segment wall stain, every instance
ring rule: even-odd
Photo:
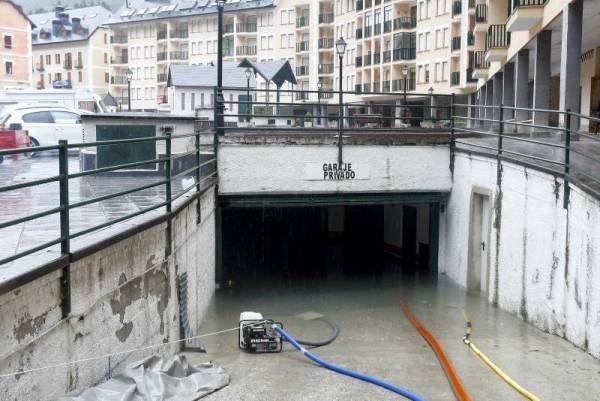
[[[503,195],[501,185],[501,179],[497,184],[497,188],[495,197],[494,202],[494,220],[493,225],[495,232],[496,244],[495,244],[494,283],[494,290],[492,302],[497,307],[499,299],[499,256],[501,243],[500,239],[501,235],[502,200]],[[500,166],[500,177],[502,174],[502,169]]]
[[[560,199],[560,189],[561,185],[556,176],[554,178],[553,192],[555,197],[555,201],[557,205]]]
[[[568,278],[569,270],[569,254],[570,250],[569,243],[570,236],[569,225],[569,213],[567,210],[566,217],[566,226],[565,249],[565,266],[564,273],[565,285],[565,289],[569,289],[569,282]]]
[[[586,245],[586,293],[585,310],[584,343],[584,350],[588,351],[589,345],[589,335],[588,331],[591,324],[590,319],[590,311],[591,307],[590,302],[592,294],[592,279],[593,269],[592,265],[593,251],[592,243],[588,235]],[[588,214],[589,217],[589,211]]]
[[[28,336],[34,337],[42,325],[45,323],[48,312],[45,312],[39,316],[32,318],[28,312],[18,319],[18,323],[13,329],[13,333],[15,337],[19,342],[24,339]]]
[[[168,305],[169,300],[171,296],[171,289],[168,274],[168,263],[164,262],[161,267],[161,270],[157,269],[147,274],[144,283],[144,293],[146,297],[151,295],[156,297],[158,299],[156,307],[161,320],[160,327],[160,333],[164,335],[164,312]]]
[[[525,226],[523,231],[522,240],[522,289],[521,287],[522,292],[521,296],[520,313],[523,319],[526,321],[528,320],[527,306],[526,283],[526,276],[527,266],[526,262],[527,248],[527,227]],[[526,207],[525,210],[526,213]]]
[[[125,342],[131,332],[133,324],[132,322],[125,323],[124,320],[125,312],[126,308],[136,301],[140,299],[142,294],[141,285],[142,277],[137,277],[128,282],[125,273],[122,273],[119,278],[119,286],[123,286],[118,291],[118,298],[113,298],[110,300],[110,304],[113,315],[119,314],[119,320],[123,326],[114,333],[121,342]]]
[[[552,257],[552,264],[550,272],[550,275],[549,286],[546,298],[550,301],[553,297],[553,290],[556,272],[558,268],[558,263],[559,261],[557,256],[555,252],[553,250]]]
[[[71,392],[75,390],[77,388],[78,378],[78,370],[77,366],[75,366],[71,369],[69,369],[69,381],[67,387],[67,392]]]

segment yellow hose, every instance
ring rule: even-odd
[[[472,325],[464,310],[461,310],[462,314],[465,319],[467,326],[466,332],[462,342],[472,351],[504,381],[525,398],[531,401],[540,401],[540,399],[536,396],[521,386],[504,372],[496,365],[480,350],[469,340],[471,333]]]

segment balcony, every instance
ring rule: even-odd
[[[475,19],[474,32],[487,32],[487,4],[477,4],[475,11]]]
[[[487,78],[488,74],[489,63],[485,59],[485,51],[476,51],[473,55],[473,72],[472,77],[476,79],[484,78],[483,79]]]
[[[459,51],[461,48],[461,37],[459,36],[455,37],[453,37],[451,41],[451,49],[454,53],[454,51]]]
[[[236,55],[241,56],[255,56],[257,53],[257,47],[255,46],[237,46],[236,49]]]
[[[36,67],[35,67],[37,71],[45,71],[45,67],[43,63],[36,63]]]
[[[299,76],[307,76],[309,73],[309,66],[307,65],[303,65],[305,66],[297,66],[296,69],[296,75]]]
[[[372,26],[365,26],[364,29],[364,37],[367,38],[372,36],[372,30],[373,32]]]
[[[332,13],[322,13],[324,14],[319,14],[319,24],[329,24],[333,23],[334,19],[334,14]]]
[[[356,3],[356,7],[355,5],[356,11],[360,11],[363,10],[363,0],[357,0]]]
[[[309,23],[309,16],[307,15],[305,16],[303,16],[297,17],[296,22],[296,28],[301,28],[308,27]]]
[[[318,48],[321,49],[333,49],[334,45],[334,39],[332,38],[320,38],[318,41]]]
[[[389,93],[391,90],[391,83],[388,79],[388,81],[383,81],[382,84],[382,92],[387,93]]]
[[[380,35],[382,30],[382,25],[380,24],[375,24],[374,27],[374,35]]]
[[[391,51],[388,50],[383,52],[383,63],[387,63],[391,61]]]
[[[128,58],[126,55],[123,55],[119,56],[115,56],[111,57],[111,64],[115,65],[116,64],[127,64],[128,62]]]
[[[170,60],[187,60],[189,56],[188,53],[188,51],[171,51],[170,53],[169,51],[169,56]]]
[[[392,89],[394,92],[413,91],[415,90],[416,86],[416,80],[413,78],[409,78],[407,79],[403,79],[393,80],[392,83]]]
[[[450,75],[450,82],[451,86],[456,86],[460,85],[460,71],[455,71],[457,72],[451,72]]]
[[[487,48],[486,59],[487,62],[502,62],[506,60],[507,53],[507,49],[510,44],[510,32],[507,32],[506,25],[502,24],[489,25],[486,41]]]
[[[257,31],[257,23],[237,23],[236,26],[236,32],[239,33],[256,33]]]
[[[232,23],[228,23],[224,25],[224,34],[230,34],[234,33],[234,24]]]
[[[113,35],[115,36],[111,36],[111,44],[127,44],[128,42],[128,36],[126,35]]]
[[[309,98],[309,93],[304,91],[297,91],[296,94],[295,99],[298,100],[308,100]]]
[[[297,42],[296,45],[296,52],[301,52],[308,51],[309,49],[309,42],[307,41],[303,41],[301,42]]]
[[[381,53],[374,53],[373,56],[373,64],[380,64],[381,62]]]
[[[162,73],[157,75],[157,82],[159,83],[163,83],[167,82],[168,76],[168,74],[164,73]]]
[[[453,17],[460,16],[462,12],[462,1],[460,0],[456,0],[453,2],[452,9],[452,15]]]
[[[318,73],[321,74],[330,74],[334,72],[334,64],[332,63],[328,64],[319,64],[318,69]]]
[[[392,30],[393,26],[393,22],[391,21],[384,21],[383,26],[384,30],[383,28],[384,33],[390,33]]]
[[[401,17],[394,19],[393,23],[393,27],[394,31],[404,29],[415,29],[417,24],[416,17],[406,16],[405,17]]]
[[[528,31],[542,20],[543,16],[543,8],[547,1],[548,0],[509,0],[509,14],[510,16],[507,23],[507,29],[509,32],[520,31]]]
[[[374,82],[373,85],[373,92],[378,93],[380,92],[380,83],[378,82]]]
[[[356,39],[362,39],[363,37],[363,32],[362,28],[358,28],[357,30],[356,28]]]
[[[362,91],[366,93],[371,92],[371,85],[370,83],[367,83],[363,84],[363,86]]]
[[[394,61],[401,60],[414,60],[416,57],[416,48],[400,48],[398,49],[394,49],[393,52],[393,59]]]
[[[371,54],[366,54],[368,55],[363,56],[363,65],[366,66],[370,66],[372,62],[372,58]]]
[[[321,89],[324,91],[326,91],[327,92],[319,93],[319,98],[324,99],[329,99],[333,98],[334,95],[333,90],[334,92],[333,88],[328,87]]]
[[[189,33],[187,29],[185,30],[171,30],[170,33],[170,38],[173,39],[186,39],[189,37]]]
[[[117,85],[121,86],[129,84],[126,76],[111,76],[110,81],[111,84],[113,85]]]
[[[166,40],[168,36],[166,29],[161,31],[157,31],[157,40]]]
[[[157,55],[157,61],[167,61],[168,57],[168,53],[166,52],[158,52]]]
[[[355,92],[357,93],[361,93],[362,91],[362,86],[359,84],[355,84]]]
[[[355,58],[355,67],[362,67],[362,56],[361,58],[360,56]]]

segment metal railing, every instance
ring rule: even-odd
[[[473,68],[476,69],[488,69],[489,67],[489,62],[485,62],[485,51],[475,51],[473,54]]]
[[[485,4],[477,4],[475,8],[475,22],[478,23],[486,23],[487,21],[487,5]]]
[[[239,55],[252,56],[257,54],[257,47],[255,46],[237,46],[236,49],[236,55]]]
[[[453,37],[451,41],[451,50],[453,51],[457,51],[461,49],[461,37],[459,36],[455,37]]]
[[[364,38],[367,38],[372,36],[372,26],[364,26]]]
[[[157,74],[157,82],[161,83],[166,82],[167,82],[168,76],[168,74],[164,73],[159,73],[161,74]]]
[[[170,128],[165,128],[161,136],[80,143],[69,143],[64,140],[59,140],[57,145],[0,150],[0,157],[7,157],[15,155],[25,155],[32,152],[58,152],[56,163],[58,174],[51,173],[43,178],[15,182],[8,185],[0,185],[0,194],[27,191],[34,187],[50,184],[59,185],[59,195],[56,204],[47,206],[42,210],[12,219],[0,221],[0,230],[18,226],[51,216],[59,216],[58,222],[55,227],[56,235],[41,244],[34,244],[25,250],[15,249],[13,253],[0,259],[0,266],[28,256],[39,253],[59,245],[60,249],[55,260],[71,256],[73,240],[82,238],[89,235],[101,235],[102,230],[164,208],[165,213],[171,213],[173,205],[183,196],[194,192],[199,193],[214,183],[216,176],[216,161],[213,144],[202,144],[202,135],[213,137],[213,132],[197,130],[192,134],[172,135]],[[68,161],[68,153],[78,149],[99,149],[103,147],[144,146],[150,143],[162,143],[165,151],[151,159],[92,168],[93,169],[71,171]],[[84,181],[129,170],[153,167],[160,177],[142,185],[126,186],[120,190],[98,196],[72,196],[68,187],[78,180],[79,184],[94,185],[94,183]],[[162,199],[156,199],[156,195],[148,196],[146,206],[130,213],[104,216],[104,221],[97,224],[91,223],[75,228],[70,223],[71,217],[87,206],[98,207],[104,202],[135,194],[141,196],[146,190],[160,188],[164,190]],[[172,145],[175,140],[186,139],[194,142],[192,149],[179,153],[172,152]],[[175,192],[172,184],[176,179],[180,183],[183,178],[189,178],[192,183]],[[176,170],[176,164],[187,166]],[[180,163],[185,157],[186,163]],[[94,193],[92,190],[83,193]]]
[[[257,31],[257,23],[253,22],[255,23],[237,23],[236,26],[236,32],[239,33],[256,33]]]
[[[228,24],[224,24],[224,34],[230,34],[234,33],[235,29],[234,30],[235,26],[233,23],[226,23]]]
[[[302,65],[296,67],[296,75],[299,76],[304,76],[309,74],[309,65]]]
[[[406,87],[406,91],[414,91],[416,88],[416,79],[412,78],[408,78],[406,79],[401,79],[393,80],[392,83],[392,87],[394,92],[403,92]]]
[[[356,0],[356,6],[355,4],[356,11],[361,11],[363,8],[363,0]]]
[[[308,51],[309,49],[309,41],[302,41],[296,43],[296,50],[297,52]]]
[[[126,85],[128,84],[128,80],[126,76],[113,75],[110,79],[110,83],[114,85]]]
[[[187,29],[177,29],[175,30],[171,30],[170,33],[170,38],[173,39],[186,39],[189,37],[189,33]]]
[[[390,50],[389,50],[382,52],[383,56],[383,63],[386,63],[391,61],[391,57],[392,55]]]
[[[301,16],[296,18],[296,27],[299,28],[307,27],[309,24],[309,16],[307,15],[303,16]]]
[[[412,16],[402,16],[404,17],[399,17],[393,20],[393,28],[395,32],[395,30],[408,29],[412,29],[416,28],[417,22],[417,21],[416,17]]]
[[[318,41],[318,48],[321,49],[332,49],[334,46],[334,39],[332,38],[319,38]]]
[[[334,19],[334,14],[332,13],[321,13],[323,14],[319,14],[319,24],[328,24],[333,23]]]
[[[160,30],[162,31],[157,31],[157,40],[166,40],[168,38],[168,34],[166,30]]]
[[[407,48],[393,49],[393,59],[396,60],[412,60],[416,58],[416,48],[412,47],[411,48]]]
[[[357,28],[355,33],[356,39],[362,39],[363,37],[363,32],[362,28]]]
[[[453,2],[452,9],[452,17],[460,15],[462,12],[462,1],[460,0],[456,0]]]
[[[188,51],[171,51],[170,50],[169,55],[170,60],[186,60],[189,58],[189,54]]]
[[[456,86],[460,85],[460,71],[455,71],[457,72],[451,72],[450,75],[450,80],[451,86]]]
[[[486,39],[486,44],[488,49],[499,48],[504,48],[510,46],[510,32],[506,30],[506,24],[495,24],[489,26]]]
[[[334,72],[334,65],[333,63],[329,63],[327,64],[319,64],[318,69],[318,73],[321,74],[330,74]]]
[[[112,56],[111,59],[111,64],[127,64],[128,62],[128,57],[125,55],[121,55],[123,56]]]
[[[127,44],[128,42],[128,36],[126,35],[115,35],[111,36],[111,43],[114,44]]]
[[[517,9],[521,7],[538,7],[543,6],[546,4],[547,0],[509,0],[508,3],[508,15],[510,15]]]

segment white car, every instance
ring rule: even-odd
[[[31,146],[48,146],[57,145],[60,139],[64,139],[71,143],[83,143],[83,130],[81,122],[81,112],[73,109],[56,105],[16,105],[6,106],[0,113],[0,128],[9,129],[17,129],[21,127],[29,133]]]

